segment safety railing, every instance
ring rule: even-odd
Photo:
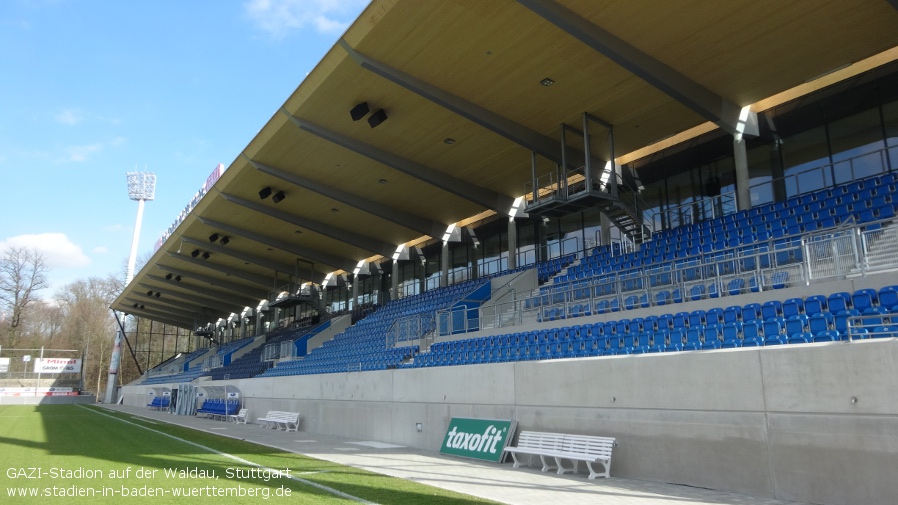
[[[529,293],[519,293],[517,299],[485,307],[469,309],[460,307],[438,313],[438,332],[441,336],[605,313],[731,296],[809,284],[821,279],[859,275],[898,267],[898,227],[889,221],[870,223],[848,229],[836,229],[805,237],[797,236],[781,238],[753,245],[712,252],[670,261],[655,267],[604,273],[590,278],[546,286]]]
[[[434,314],[415,314],[403,317],[396,319],[386,333],[385,347],[388,349],[398,346],[411,345],[418,345],[422,347],[429,344],[428,340],[432,339],[432,335],[434,326]]]

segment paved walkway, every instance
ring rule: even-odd
[[[565,505],[594,504],[611,505],[686,505],[723,504],[746,505],[795,505],[796,502],[750,497],[733,493],[676,485],[619,478],[587,480],[584,473],[560,476],[553,473],[541,473],[537,467],[513,469],[511,464],[490,464],[441,455],[434,452],[371,441],[362,441],[305,432],[287,432],[264,429],[255,424],[241,425],[190,416],[178,416],[137,407],[104,405],[104,407],[135,415],[253,442],[270,447],[401,478],[513,505]]]

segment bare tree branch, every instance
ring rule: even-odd
[[[15,345],[16,333],[26,309],[34,300],[38,292],[48,286],[46,275],[48,271],[44,256],[35,249],[13,247],[5,251],[0,260],[0,302],[8,313],[9,330],[9,345]]]

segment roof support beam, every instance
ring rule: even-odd
[[[249,209],[275,218],[287,223],[303,228],[339,241],[362,250],[388,257],[395,250],[395,246],[383,241],[360,235],[313,220],[295,215],[235,196],[220,192],[221,197],[228,201]]]
[[[194,321],[191,319],[186,319],[176,316],[147,309],[135,309],[131,308],[128,310],[124,310],[125,313],[143,318],[165,323],[184,328],[193,329]]]
[[[297,186],[332,199],[339,202],[424,235],[432,236],[439,236],[447,225],[434,222],[406,212],[392,208],[374,201],[353,195],[311,180],[253,160],[244,153],[245,159],[258,170]]]
[[[203,310],[202,306],[188,301],[174,300],[169,297],[162,297],[148,296],[144,293],[139,293],[136,288],[131,294],[135,298],[125,298],[126,302],[133,305],[133,303],[144,304],[150,303],[157,305],[165,306],[166,309],[171,308],[179,309],[194,314],[200,314]],[[151,290],[156,291],[156,287]]]
[[[195,259],[183,254],[174,253],[169,251],[167,254],[172,257],[198,267],[213,270],[233,277],[242,279],[270,289],[272,283],[271,280],[265,277],[252,274],[240,269],[233,268],[203,260]],[[161,269],[166,269],[167,267],[162,266]],[[185,275],[181,274],[182,278]]]
[[[254,299],[260,299],[266,297],[270,291],[262,289],[254,289],[244,285],[231,282],[217,278],[190,272],[185,270],[174,268],[156,263],[154,266],[173,275],[179,275],[188,280],[192,280],[201,282],[226,289],[229,293],[236,293]],[[186,285],[185,281],[177,282],[173,281],[166,281],[170,283],[175,282],[179,286]],[[231,298],[236,302],[240,298]]]
[[[222,291],[182,282],[177,285],[183,290],[190,291],[205,296],[209,301],[209,308],[227,313],[240,311],[246,306],[254,303],[258,303],[259,298],[254,298],[250,296],[232,296],[235,294],[242,295],[242,292]],[[166,284],[169,283],[162,277],[147,274],[146,279],[159,283]],[[181,297],[188,300],[194,300],[194,297],[184,298],[185,296],[182,292]],[[177,296],[177,293],[172,292],[170,296]]]
[[[295,271],[295,266],[272,261],[261,257],[246,253],[230,248],[211,244],[206,240],[200,240],[187,237],[182,237],[182,241],[196,246],[203,251],[230,256],[277,272],[289,273]]]
[[[757,113],[742,112],[743,108],[708,89],[660,61],[655,59],[600,27],[595,25],[553,0],[518,0],[518,2],[546,20],[673,98],[730,134],[758,135]]]
[[[163,304],[155,303],[155,300],[151,301],[147,301],[130,298],[125,298],[125,301],[132,304],[136,304],[143,307],[148,310],[159,311],[172,314],[174,317],[191,318],[196,314],[189,310],[181,309],[168,306],[163,306]]]
[[[257,304],[259,300],[256,300],[251,304],[236,302],[219,298],[220,293],[206,294],[208,293],[198,291],[195,287],[187,285],[182,287],[188,290],[204,296],[189,295],[180,292],[154,286],[148,284],[140,283],[139,287],[158,292],[164,297],[169,297],[184,300],[190,303],[206,303],[198,313],[205,315],[204,309],[222,313],[238,312],[247,306],[253,306]],[[161,283],[165,282],[164,278],[148,275],[147,280]]]
[[[404,158],[309,122],[293,115],[283,107],[279,109],[299,128],[310,133],[382,164],[428,184],[434,186],[459,197],[500,213],[506,212],[514,199],[481,186],[475,185],[421,164]]]
[[[337,42],[360,66],[385,78],[420,96],[497,134],[542,156],[557,163],[561,161],[559,141],[543,135],[459,97],[408,74],[356,51],[343,38]],[[496,212],[505,213],[510,206],[509,204]]]
[[[357,263],[356,261],[303,247],[284,241],[266,236],[217,221],[201,217],[198,217],[199,221],[211,227],[273,247],[280,249],[296,256],[306,258],[318,263],[347,271],[352,271]]]

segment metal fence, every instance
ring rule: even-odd
[[[514,300],[489,306],[470,309],[463,307],[451,308],[437,313],[437,329],[440,336],[604,313],[608,313],[765,291],[792,286],[807,285],[818,280],[860,275],[898,267],[898,232],[891,221],[844,228],[839,228],[804,237],[788,237],[749,246],[711,252],[671,261],[654,268],[641,268],[605,273],[589,278],[546,286],[529,293],[518,293]]]

